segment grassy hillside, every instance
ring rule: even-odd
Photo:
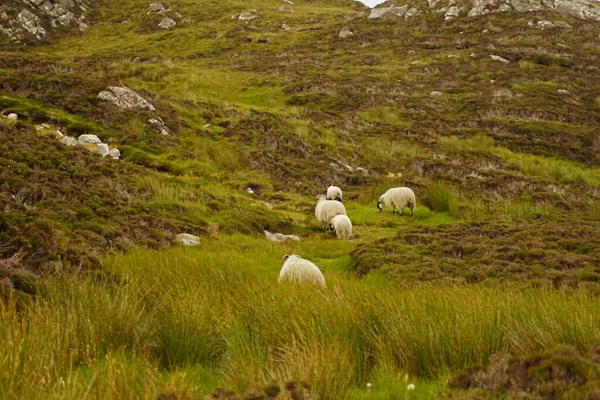
[[[249,398],[262,398],[280,387],[279,398],[340,398],[377,399],[491,396],[521,390],[544,397],[550,383],[542,377],[512,388],[471,383],[497,366],[518,365],[531,357],[546,365],[565,352],[578,364],[596,368],[593,346],[600,342],[598,299],[600,292],[600,24],[547,12],[492,14],[444,21],[443,13],[396,19],[369,20],[367,8],[349,0],[297,1],[291,13],[279,11],[281,1],[180,1],[164,4],[170,10],[158,15],[141,0],[105,0],[92,5],[89,31],[51,36],[41,45],[0,45],[0,113],[18,113],[18,121],[0,117],[0,341],[7,350],[0,358],[0,391],[7,398],[136,398],[191,399],[210,394],[219,385]],[[342,242],[322,230],[312,214],[316,196],[333,183],[343,188],[345,204],[354,225],[354,241]],[[294,252],[317,263],[328,281],[326,290],[276,285],[282,255]],[[376,200],[388,187],[409,186],[417,193],[415,217],[377,213]],[[66,147],[55,136],[56,129],[70,136],[93,134],[121,151],[121,160],[103,158],[80,147]],[[109,86],[129,86],[157,109],[123,111],[97,96]],[[598,393],[598,373],[586,370],[551,393]],[[263,229],[302,236],[302,242],[275,244],[263,238]],[[202,245],[194,249],[173,248],[175,235],[185,232],[200,236]],[[172,135],[162,136],[147,125],[149,117],[163,119]],[[540,29],[529,21],[566,21],[571,28]],[[245,23],[231,17],[253,8],[258,18]],[[166,15],[178,20],[169,31],[157,26]],[[516,358],[508,364],[493,361],[496,353]],[[338,37],[344,27],[354,33],[347,39]]]

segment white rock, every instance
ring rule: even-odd
[[[291,7],[284,5],[285,6],[280,6],[278,11],[284,13],[292,13],[293,11]]]
[[[266,237],[270,240],[274,242],[284,242],[289,240],[292,241],[299,241],[302,239],[301,238],[295,235],[286,235],[279,233],[269,233],[271,232],[265,230],[264,232]]]
[[[412,382],[411,384],[407,385],[407,391],[413,391],[415,390],[415,386]]]
[[[281,30],[282,29],[286,31],[289,31],[290,30],[290,26],[286,24],[282,24],[281,26]]]
[[[176,26],[176,22],[173,19],[166,17],[161,20],[161,21],[158,25],[161,29],[165,29],[167,30],[175,26]]]
[[[76,146],[77,144],[77,139],[76,139],[73,137],[68,136],[63,138],[62,137],[61,143],[62,143],[68,146]]]
[[[451,20],[459,16],[460,10],[458,7],[454,6],[449,8],[445,14],[445,19],[446,21]]]
[[[289,0],[283,0],[283,2],[293,5],[295,4],[293,1]]]
[[[149,5],[151,6],[150,7],[153,12],[160,13],[164,11],[165,9],[164,5],[161,3],[153,3]]]
[[[569,92],[568,91],[563,89],[559,89],[558,92],[560,94],[569,95]]]
[[[101,140],[95,135],[89,134],[84,134],[78,137],[78,144],[84,145],[85,144],[100,144]]]
[[[353,32],[352,32],[346,28],[345,28],[341,30],[339,34],[339,38],[345,39],[353,36]]]
[[[490,58],[495,61],[498,61],[509,65],[510,61],[502,57],[495,55],[490,55]]]
[[[236,18],[240,21],[251,21],[257,18],[257,11],[255,10],[250,10],[250,11],[239,14],[240,15]]]
[[[438,91],[432,91],[430,94],[430,96],[434,97],[438,97],[442,95],[442,93]]]
[[[108,144],[102,143],[100,144],[98,144],[96,152],[102,156],[103,157],[105,157],[109,155],[110,154],[110,150]]]
[[[116,148],[112,148],[111,150],[110,148],[109,155],[114,159],[119,159],[121,155],[120,150]]]
[[[254,190],[251,188],[247,188],[246,191],[250,194],[255,194]]]
[[[16,120],[14,121],[18,120],[18,115],[15,113],[9,113],[6,118],[10,119],[11,120]]]
[[[100,92],[98,96],[99,99],[112,102],[114,104],[118,107],[124,110],[129,110],[137,108],[146,109],[151,111],[156,110],[154,106],[142,97],[132,90],[126,87],[121,87],[111,86],[105,91]]]
[[[190,234],[182,233],[183,234],[179,234],[175,237],[175,241],[185,246],[195,246],[200,245],[200,238],[196,236]]]

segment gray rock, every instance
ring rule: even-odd
[[[61,143],[71,147],[77,145],[77,139],[76,139],[73,137],[71,137],[67,136],[67,137],[62,138]]]
[[[148,120],[147,122],[150,127],[157,132],[165,136],[170,136],[170,133],[164,121],[159,117],[155,117],[153,118]]]
[[[435,97],[443,96],[442,95],[442,93],[438,91],[432,91],[430,94],[430,96]]]
[[[390,7],[378,8],[372,9],[368,19],[379,19],[383,18],[404,17],[410,7],[406,5],[398,7]]]
[[[541,11],[546,10],[551,11],[555,11],[560,14],[585,19],[600,21],[600,8],[594,5],[594,1],[584,0],[544,0],[540,1],[536,0],[471,0],[470,9],[468,15],[473,16],[485,15],[491,12],[500,12],[513,11],[522,12]]]
[[[454,6],[449,8],[448,9],[445,14],[445,19],[446,21],[451,20],[459,16],[460,10],[458,7]]]
[[[105,91],[100,92],[98,96],[99,99],[111,102],[118,107],[124,110],[130,110],[138,108],[151,110],[152,112],[156,108],[146,100],[132,90],[126,87],[119,87],[111,86]]]
[[[9,113],[6,118],[10,119],[11,120],[16,120],[14,121],[18,120],[18,115],[15,113]]]
[[[16,23],[29,33],[39,39],[43,38],[47,34],[46,30],[41,26],[41,19],[37,16],[31,12],[24,8],[16,17]]]
[[[289,31],[291,29],[289,25],[285,24],[282,24],[281,26],[281,30],[282,29],[286,31]]]
[[[257,11],[255,10],[250,10],[250,11],[242,13],[237,16],[237,20],[242,21],[251,21],[257,18]]]
[[[293,11],[294,10],[290,7],[285,5],[279,7],[278,11],[282,13],[292,13]]]
[[[289,240],[292,241],[299,241],[302,239],[301,238],[295,235],[286,235],[279,233],[269,233],[271,232],[265,230],[264,232],[266,237],[270,240],[274,242],[284,242]]]
[[[195,246],[200,245],[200,238],[196,236],[190,234],[182,233],[183,234],[179,234],[175,237],[175,241],[183,245],[184,246]]]
[[[509,65],[510,61],[502,57],[495,55],[490,55],[490,58],[495,61],[498,61]]]
[[[156,13],[161,13],[166,10],[165,9],[164,5],[161,3],[154,3],[150,4],[150,10]]]
[[[110,154],[110,150],[108,144],[102,143],[100,144],[98,144],[96,152],[102,156],[103,157],[105,157],[109,155]]]
[[[78,141],[77,139],[78,144],[82,145],[87,144],[100,144],[101,140],[95,135],[89,134],[84,134],[80,136],[79,135]]]
[[[176,22],[173,19],[166,17],[161,20],[161,22],[157,25],[162,29],[167,29],[167,30],[175,26],[176,26]]]
[[[116,148],[112,148],[111,150],[110,148],[109,155],[114,159],[119,159],[121,155],[120,150]]]
[[[346,28],[345,28],[341,30],[339,34],[339,38],[345,39],[353,36],[354,35],[353,32],[352,32]]]

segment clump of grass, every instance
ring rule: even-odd
[[[430,209],[437,212],[449,212],[456,200],[453,192],[447,185],[440,183],[435,183],[426,189],[421,197],[421,202]]]

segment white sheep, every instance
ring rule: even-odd
[[[340,239],[349,240],[352,235],[352,224],[350,219],[345,215],[336,215],[332,220],[330,224],[331,231],[335,231],[337,238]]]
[[[318,198],[318,202],[315,209],[315,215],[318,221],[320,221],[323,225],[323,229],[327,229],[329,224],[333,218],[337,215],[346,215],[346,211],[345,206],[341,203],[337,201],[333,200],[326,200],[325,196],[320,195]]]
[[[289,255],[286,254],[283,258],[285,261],[280,272],[278,282],[281,283],[286,281],[295,283],[306,282],[316,284],[325,287],[325,279],[319,268],[313,263],[295,254]]]
[[[404,187],[390,189],[384,194],[379,198],[377,205],[379,212],[381,212],[384,206],[393,206],[393,213],[396,213],[399,208],[399,214],[402,215],[405,207],[409,207],[411,217],[413,214],[413,210],[416,206],[415,194],[410,188]]]
[[[342,202],[343,196],[342,190],[338,187],[330,184],[327,190],[326,199],[329,200],[335,200],[341,202]]]

